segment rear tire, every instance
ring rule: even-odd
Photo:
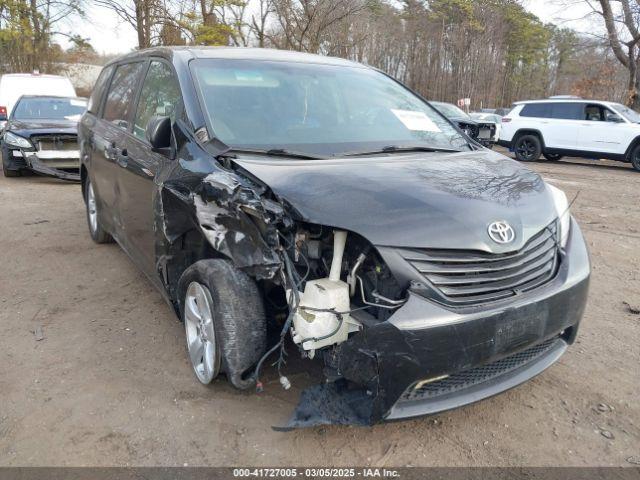
[[[98,204],[91,181],[87,178],[85,188],[85,194],[86,216],[90,234],[93,241],[98,244],[111,243],[113,242],[113,238],[103,228],[100,222],[98,212]]]
[[[639,143],[632,151],[630,161],[631,164],[635,170],[640,172],[640,145]]]
[[[190,361],[195,374],[199,381],[204,384],[210,383],[220,372],[225,372],[231,384],[240,389],[246,389],[255,385],[255,379],[245,375],[258,361],[266,349],[266,317],[260,292],[254,280],[224,259],[209,259],[198,261],[185,270],[178,283],[178,295],[181,319],[185,322],[185,330]]]
[[[552,161],[558,161],[562,159],[563,157],[563,155],[550,153],[544,153],[544,156],[547,160]]]
[[[542,152],[542,145],[540,139],[537,135],[530,134],[526,134],[519,137],[518,138],[515,143],[514,148],[516,159],[523,162],[529,162],[536,161],[539,159]]]

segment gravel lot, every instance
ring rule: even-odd
[[[577,344],[547,372],[521,387],[478,404],[433,417],[369,427],[325,427],[279,434],[270,427],[284,423],[296,403],[299,390],[313,381],[300,365],[291,366],[293,389],[283,392],[271,371],[263,394],[239,393],[220,379],[209,388],[198,385],[190,369],[183,341],[183,329],[161,297],[116,245],[94,245],[88,235],[79,185],[33,176],[0,181],[0,465],[337,465],[412,466],[521,465],[631,465],[640,461],[640,316],[635,308],[640,308],[640,174],[621,163],[573,160],[556,163],[542,162],[530,165],[552,183],[565,190],[570,198],[581,192],[573,208],[587,238],[594,266],[590,299]]]

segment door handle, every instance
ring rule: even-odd
[[[128,164],[128,153],[126,149],[122,149],[117,155],[116,159],[116,163],[122,168],[126,168]]]
[[[118,152],[115,142],[111,142],[109,145],[104,148],[104,154],[107,159],[111,160],[115,160],[117,156]]]

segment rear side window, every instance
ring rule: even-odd
[[[88,104],[87,110],[92,113],[96,114],[100,107],[101,101],[104,96],[104,91],[113,72],[114,66],[110,65],[103,69],[100,74],[95,84],[90,97]]]
[[[551,118],[551,113],[550,104],[546,103],[537,103],[533,104],[526,104],[520,113],[520,117]]]
[[[551,118],[557,119],[572,120],[581,120],[583,117],[584,105],[579,103],[554,103],[550,104],[551,110]]]
[[[116,68],[106,99],[103,115],[104,119],[115,124],[124,129],[128,129],[129,123],[134,107],[133,102],[138,81],[143,68],[143,62],[120,65]]]
[[[173,123],[177,111],[181,104],[181,98],[179,85],[170,67],[162,61],[152,61],[142,87],[135,119],[133,132],[135,136],[146,142],[145,134],[147,125],[151,118],[156,115],[163,116],[169,116]]]

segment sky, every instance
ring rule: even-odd
[[[78,34],[85,38],[89,38],[90,42],[98,53],[107,54],[115,54],[128,52],[137,46],[137,37],[133,28],[127,23],[122,22],[115,13],[107,9],[89,4],[86,9],[88,21],[76,22],[68,26],[72,34]],[[574,0],[574,6],[561,5],[568,0],[527,0],[525,6],[545,22],[554,23],[579,30],[586,31],[590,22],[583,19],[589,12],[588,6],[578,0]],[[59,39],[64,47],[68,46],[64,38]]]

